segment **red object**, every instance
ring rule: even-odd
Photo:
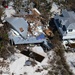
[[[8,8],[8,6],[3,6],[6,8]]]

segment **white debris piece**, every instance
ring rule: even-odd
[[[30,23],[31,29],[33,27],[35,23]]]
[[[12,6],[7,6],[9,7],[5,9],[4,12],[4,13],[1,17],[2,22],[4,23],[5,22],[5,18],[13,16],[15,13],[16,15],[16,12],[13,8]]]
[[[68,41],[64,40],[62,43],[66,50],[67,49],[69,48],[70,47],[65,45],[68,44]]]
[[[15,5],[14,4],[14,2],[10,1],[8,5],[11,6]]]
[[[37,31],[33,31],[33,33],[36,37],[37,36],[39,35]]]
[[[41,15],[41,13],[35,8],[31,9],[34,11],[39,15]]]
[[[16,13],[12,6],[7,6],[9,7],[4,10],[6,11],[4,11],[6,16],[9,17],[10,17]]]
[[[31,2],[28,7],[31,8],[33,8],[34,4],[35,3]]]
[[[39,32],[43,33],[42,26],[38,26],[37,28],[38,32]]]
[[[50,11],[50,13],[51,11],[53,15],[57,13],[60,14],[60,10],[58,5],[55,4],[55,2],[53,2],[52,7]]]
[[[53,12],[58,10],[58,6],[53,2],[51,10],[51,12]]]
[[[41,46],[36,46],[32,48],[32,51],[36,53],[45,57],[48,55],[46,54]]]

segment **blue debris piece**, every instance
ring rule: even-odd
[[[38,40],[41,39],[45,39],[45,35],[43,33],[41,34],[35,38]]]
[[[25,63],[26,66],[30,66],[31,65],[31,61],[29,60],[28,59]]]

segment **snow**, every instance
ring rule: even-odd
[[[74,53],[68,52],[70,53],[65,53],[66,60],[70,68],[74,74],[75,75],[75,53]]]

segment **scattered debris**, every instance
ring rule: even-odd
[[[72,75],[72,74],[69,70],[69,68],[66,63],[65,61],[64,54],[64,50],[62,50],[62,47],[58,45],[61,45],[57,39],[58,38],[49,27],[49,25],[48,23],[50,18],[54,16],[57,12],[62,18],[62,15],[60,15],[60,6],[59,6],[52,0],[47,0],[44,2],[40,1],[22,0],[19,1],[19,5],[18,2],[18,0],[16,0],[16,3],[14,0],[10,1],[5,0],[3,1],[2,2],[3,8],[5,9],[3,14],[1,18],[1,19],[3,23],[0,24],[1,34],[3,34],[5,35],[1,36],[0,41],[0,56],[4,58],[1,58],[0,61],[0,74],[3,75],[69,75],[69,72]],[[66,60],[68,64],[69,65],[71,70],[74,72],[75,63],[74,58],[74,56],[72,60],[68,54],[69,53],[65,53]],[[55,38],[53,38],[57,41],[54,41],[54,44],[52,44],[51,37],[52,39],[55,35]],[[8,35],[7,34],[4,34],[4,32],[8,32]],[[54,46],[52,45],[58,46],[55,49]],[[50,4],[50,3],[52,3],[52,9]],[[38,9],[41,10],[39,13]],[[5,58],[7,59],[5,61],[4,57]],[[7,36],[9,39],[8,41]],[[65,23],[67,22],[65,21],[64,21]],[[10,41],[11,45],[9,43]],[[71,54],[74,55],[74,54],[75,53]],[[33,8],[36,7],[38,8]],[[69,41],[71,42],[70,39]],[[43,9],[44,7],[44,11]],[[51,11],[50,9],[51,7]],[[4,42],[3,40],[4,38]],[[8,2],[10,3],[7,3]],[[45,3],[46,2],[48,3]],[[44,12],[41,12],[42,11]],[[46,11],[48,12],[45,12]]]

